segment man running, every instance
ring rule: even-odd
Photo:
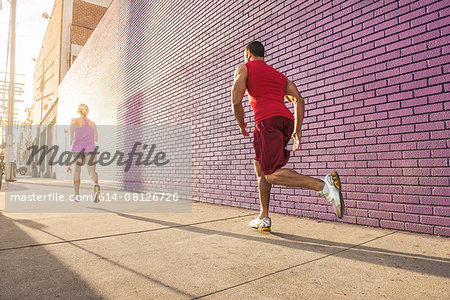
[[[337,216],[342,219],[344,212],[344,203],[341,191],[341,185],[338,173],[334,172],[325,176],[322,180],[300,174],[292,169],[282,168],[288,161],[290,152],[285,149],[292,135],[294,141],[293,152],[300,148],[301,131],[304,115],[304,101],[297,89],[296,85],[289,80],[282,74],[264,62],[264,47],[259,41],[252,41],[245,47],[245,64],[239,66],[235,71],[234,82],[232,89],[232,102],[233,112],[240,128],[240,132],[245,136],[249,136],[244,119],[244,112],[242,100],[246,90],[255,116],[255,125],[253,143],[255,151],[254,167],[258,180],[260,206],[260,216],[248,223],[252,227],[264,231],[270,231],[271,225],[271,220],[269,216],[269,206],[271,186],[275,184],[291,187],[300,187],[317,191],[318,195],[326,199],[332,206]],[[294,103],[295,111],[295,118],[285,104],[284,100]]]

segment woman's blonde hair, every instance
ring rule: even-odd
[[[83,116],[86,117],[89,112],[89,109],[87,105],[85,104],[80,104],[78,107],[77,112]]]

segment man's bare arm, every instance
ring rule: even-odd
[[[295,141],[293,151],[297,150],[300,146],[301,130],[303,122],[305,109],[304,104],[304,100],[301,96],[295,84],[287,79],[286,91],[285,96],[285,100],[294,103],[295,111],[295,120],[293,137]]]
[[[245,65],[241,65],[236,69],[234,79],[234,83],[232,89],[232,105],[233,113],[237,121],[240,128],[241,132],[245,137],[249,135],[245,129],[246,125],[244,118],[244,109],[242,104],[242,100],[244,96],[246,89],[247,73],[247,69]]]
[[[304,115],[304,100],[301,96],[295,84],[289,80],[287,80],[286,92],[285,99],[286,100],[290,102],[293,102],[295,107],[295,123],[294,130],[298,132],[301,132],[301,128],[303,123]]]

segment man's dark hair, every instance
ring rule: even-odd
[[[257,41],[252,41],[246,45],[246,50],[250,52],[255,56],[260,57],[264,57],[264,47],[261,42]]]

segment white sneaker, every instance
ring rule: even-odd
[[[249,222],[249,226],[250,226],[253,228],[263,231],[271,231],[271,221],[270,217],[265,217],[264,219],[260,219],[258,216],[257,218]]]
[[[337,171],[327,175],[322,179],[325,183],[322,191],[318,193],[319,196],[325,198],[332,206],[338,218],[342,218],[344,214],[344,202],[341,191],[341,183]]]

